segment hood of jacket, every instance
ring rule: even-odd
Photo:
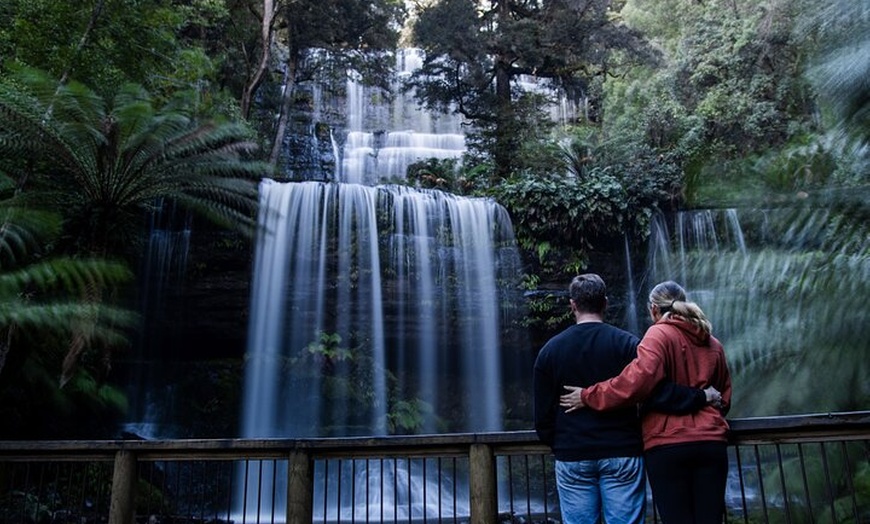
[[[690,322],[684,317],[673,313],[669,313],[658,321],[657,324],[668,324],[677,328],[685,334],[689,339],[693,343],[700,346],[704,346],[709,345],[710,334],[704,331]]]

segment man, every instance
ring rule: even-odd
[[[559,398],[567,385],[584,387],[618,375],[636,356],[639,339],[634,335],[605,323],[603,319],[607,303],[605,282],[598,275],[589,273],[575,277],[570,284],[570,304],[576,323],[548,341],[539,353],[534,366],[534,408],[535,428],[540,440],[550,446],[556,459],[556,478],[563,524],[596,524],[602,514],[607,524],[626,524],[643,523],[645,516],[645,484],[639,416],[637,406],[609,411],[578,410],[567,413],[559,407]],[[684,413],[698,410],[706,404],[708,395],[702,390],[664,382],[645,408],[665,412]]]

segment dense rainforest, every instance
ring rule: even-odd
[[[258,180],[296,178],[282,153],[295,110],[311,101],[305,87],[313,82],[342,84],[349,75],[394,97],[393,54],[397,48],[420,48],[424,63],[401,85],[423,107],[462,116],[469,146],[461,161],[428,159],[413,164],[402,183],[464,195],[492,197],[509,211],[526,264],[524,279],[531,290],[588,269],[598,253],[646,241],[655,215],[700,208],[786,209],[800,230],[800,250],[784,245],[741,260],[719,257],[708,276],[753,296],[764,295],[782,303],[825,304],[808,323],[750,309],[744,301],[727,304],[747,333],[733,353],[735,370],[771,377],[767,388],[795,386],[768,408],[773,411],[866,409],[870,395],[866,296],[870,290],[870,162],[870,1],[835,0],[821,4],[807,0],[437,0],[404,3],[394,0],[92,0],[77,2],[4,0],[0,6],[0,203],[4,214],[0,242],[0,411],[5,438],[109,435],[128,400],[110,378],[113,360],[133,347],[142,328],[135,287],[144,277],[140,259],[149,224],[184,209],[202,232],[231,231],[217,242],[247,257],[256,221]],[[564,306],[551,296],[529,293],[530,324],[546,332],[566,321]],[[545,109],[555,93],[582,109],[568,122],[555,121]],[[777,347],[753,347],[751,334],[763,331],[781,339]],[[830,369],[838,387],[817,383],[817,369]],[[547,90],[523,90],[516,87],[522,78],[533,78]],[[204,419],[215,401],[205,392],[199,402]]]

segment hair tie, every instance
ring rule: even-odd
[[[670,304],[669,309],[673,309],[674,305],[674,304],[679,300],[675,299],[671,302],[671,306]]]

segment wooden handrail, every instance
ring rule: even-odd
[[[63,440],[41,441],[0,441],[0,459],[60,457],[72,453],[78,461],[85,457],[102,458],[113,457],[115,452],[123,450],[134,452],[141,458],[149,459],[168,458],[182,455],[187,458],[285,458],[293,451],[303,451],[317,458],[324,457],[359,456],[361,450],[380,456],[422,457],[427,456],[466,456],[471,445],[484,444],[492,446],[496,451],[527,448],[539,450],[542,445],[533,430],[503,432],[324,438],[280,438],[137,440]],[[861,435],[870,430],[870,411],[846,412],[731,419],[732,443],[741,443],[762,438],[768,441],[782,439],[818,438],[828,434],[845,435],[852,434]]]
[[[309,439],[226,439],[51,441],[0,441],[0,462],[37,461],[93,461],[114,462],[109,524],[133,524],[137,463],[145,461],[176,460],[276,459],[288,462],[286,523],[291,524],[311,523],[313,514],[314,460],[340,458],[388,458],[463,457],[469,460],[470,513],[471,523],[486,524],[497,521],[496,455],[545,454],[550,450],[540,442],[534,431],[523,431],[405,436],[356,437]],[[729,421],[732,429],[731,445],[741,445],[816,442],[831,440],[870,440],[870,411],[734,419]]]

